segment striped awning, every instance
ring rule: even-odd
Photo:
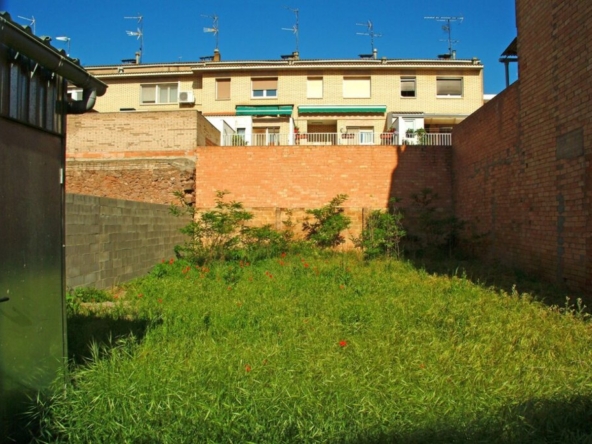
[[[292,115],[293,105],[283,105],[275,106],[271,105],[253,106],[246,106],[236,105],[236,116],[271,116],[282,115],[287,116]]]
[[[385,113],[387,108],[386,105],[311,105],[309,106],[298,106],[299,114],[352,114]]]

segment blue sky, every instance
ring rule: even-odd
[[[280,55],[292,52],[295,48],[295,34],[281,28],[292,28],[295,23],[295,14],[288,8],[299,9],[299,46],[301,58],[354,58],[371,51],[370,37],[355,34],[368,31],[366,27],[356,24],[372,22],[375,33],[383,35],[374,40],[380,58],[434,58],[448,50],[447,35],[442,28],[444,22],[424,19],[425,16],[464,16],[462,23],[452,22],[452,39],[459,41],[453,47],[461,59],[479,58],[485,66],[484,77],[485,93],[498,93],[505,88],[504,67],[498,60],[501,53],[516,35],[514,0],[415,0],[411,2],[387,0],[171,0],[167,2],[152,0],[0,0],[0,7],[8,11],[16,23],[27,24],[27,20],[18,17],[35,18],[36,34],[51,36],[55,47],[66,49],[66,43],[54,40],[57,35],[71,37],[70,55],[81,60],[84,66],[119,64],[121,59],[132,58],[140,43],[125,32],[137,30],[137,21],[123,17],[142,15],[144,36],[143,63],[198,61],[200,56],[211,55],[215,46],[214,34],[203,33],[203,28],[212,26],[211,15],[219,16],[219,46],[223,60],[279,59]],[[513,68],[511,80],[517,76]]]

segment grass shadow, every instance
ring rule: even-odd
[[[115,344],[118,339],[130,336],[134,336],[139,341],[143,340],[149,326],[155,323],[146,319],[130,319],[122,317],[113,317],[106,314],[86,313],[88,314],[76,314],[68,316],[67,330],[68,348],[68,357],[70,361],[78,365],[82,364],[91,357],[91,344],[95,343],[101,348],[109,348]]]
[[[455,428],[452,424],[459,421],[443,419],[439,424],[423,429],[411,430],[407,432],[393,431],[376,435],[359,436],[349,443],[364,444],[398,443],[405,444],[472,443],[502,443],[506,444],[551,443],[577,444],[592,443],[592,396],[575,396],[562,400],[534,399],[524,403],[506,407],[485,419],[477,419]]]
[[[521,294],[528,293],[538,301],[550,306],[554,305],[564,307],[568,297],[570,305],[575,305],[576,299],[580,298],[588,306],[587,313],[592,305],[592,297],[568,289],[564,287],[552,284],[522,271],[504,265],[498,262],[490,263],[474,259],[442,257],[420,257],[407,259],[413,266],[419,269],[423,269],[432,274],[437,274],[449,276],[464,276],[472,282],[485,288],[493,288],[498,291],[503,291],[507,293],[517,292]]]

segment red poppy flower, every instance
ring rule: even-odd
[[[346,341],[345,340],[341,340],[339,343],[340,347],[346,347],[348,345]]]
[[[250,372],[252,369],[250,365],[248,364],[246,365],[245,366],[245,370],[246,372]]]

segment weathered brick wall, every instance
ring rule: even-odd
[[[164,204],[170,204],[176,202],[175,192],[184,192],[187,202],[193,202],[193,197],[195,181],[195,161],[191,159],[149,159],[123,160],[105,160],[85,161],[71,160],[67,162],[66,177],[66,186],[69,193],[73,193],[118,199]]]
[[[170,203],[174,200],[173,192],[183,191],[188,202],[193,201],[194,177],[196,149],[197,145],[219,144],[219,132],[197,111],[187,110],[167,112],[94,113],[68,116],[66,185],[68,193],[74,193],[156,203]]]
[[[455,129],[453,137],[454,191],[457,217],[466,218],[479,218],[481,230],[490,232],[491,247],[490,256],[538,274],[549,280],[589,292],[592,285],[592,218],[591,214],[592,174],[592,109],[589,104],[592,93],[592,77],[589,66],[592,53],[587,32],[592,22],[592,3],[575,0],[553,3],[530,0],[517,0],[518,42],[520,81],[479,110]]]
[[[357,235],[362,222],[363,214],[371,209],[386,208],[391,197],[403,198],[402,207],[410,203],[409,195],[430,187],[441,196],[437,203],[442,212],[452,211],[450,149],[446,147],[423,146],[271,146],[267,147],[199,147],[196,170],[196,207],[201,208],[213,208],[216,190],[227,190],[231,193],[227,198],[242,202],[247,208],[256,212],[257,222],[268,223],[280,228],[288,210],[294,210],[293,221],[300,225],[304,216],[304,209],[317,208],[327,203],[338,194],[348,194],[348,199],[343,205],[353,222],[350,234]]]
[[[171,215],[168,206],[73,194],[66,194],[66,285],[70,288],[81,286],[93,286],[97,288],[107,288],[145,274],[157,263],[174,256],[174,245],[184,243],[184,236],[178,230],[189,221]]]

